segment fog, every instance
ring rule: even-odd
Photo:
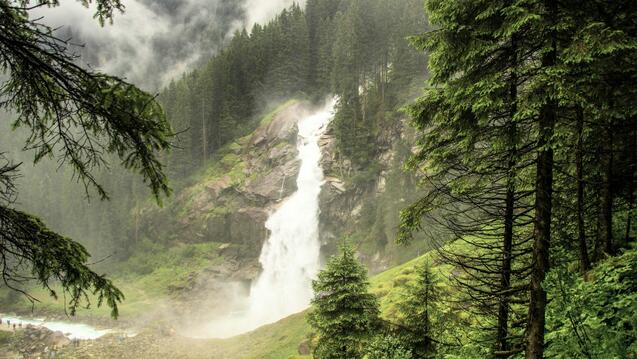
[[[94,7],[87,8],[78,1],[65,0],[59,6],[50,8],[41,7],[33,11],[32,17],[56,29],[59,36],[75,44],[73,51],[80,55],[82,64],[122,77],[150,91],[156,91],[174,79],[204,63],[230,40],[235,31],[251,27],[255,23],[267,22],[284,8],[293,4],[292,0],[265,1],[261,0],[124,0],[125,12],[116,14],[112,24],[107,23],[103,28],[93,16]]]

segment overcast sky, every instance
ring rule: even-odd
[[[124,0],[125,13],[116,15],[113,24],[101,27],[93,17],[94,8],[86,9],[79,1],[62,0],[60,7],[39,9],[31,16],[43,18],[42,22],[59,29],[58,35],[66,38],[71,37],[73,42],[85,45],[74,50],[81,54],[83,62],[114,75],[120,76],[149,90],[155,91],[206,60],[230,39],[234,31],[251,27],[255,22],[264,23],[271,19],[284,8],[291,6],[294,1],[303,5],[305,1],[283,0]]]

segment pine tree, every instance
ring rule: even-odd
[[[309,316],[309,322],[320,338],[314,351],[314,357],[322,359],[351,359],[362,358],[364,354],[364,344],[369,341],[378,323],[379,308],[376,298],[368,292],[367,270],[356,260],[354,250],[349,244],[345,244],[340,247],[341,253],[330,258],[325,269],[320,272],[317,280],[312,283],[315,295],[312,301],[313,306]]]
[[[440,286],[439,280],[427,261],[417,266],[416,271],[417,279],[407,287],[403,301],[399,303],[399,311],[402,319],[400,323],[406,347],[410,349],[414,358],[431,358],[435,356],[436,350],[436,345],[441,335],[443,316],[441,309],[442,301],[444,294],[443,290]]]

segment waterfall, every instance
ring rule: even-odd
[[[271,322],[302,310],[308,306],[312,295],[311,280],[318,274],[320,263],[319,259],[320,245],[318,235],[319,196],[323,182],[323,172],[320,165],[321,153],[318,142],[332,116],[333,103],[329,103],[318,112],[301,120],[298,124],[298,158],[301,163],[299,173],[296,180],[297,191],[284,202],[267,220],[266,226],[270,231],[270,236],[265,243],[261,253],[260,260],[263,271],[252,287],[250,295],[250,313],[263,322]]]
[[[266,222],[266,226],[270,233],[262,248],[259,260],[263,270],[257,279],[253,282],[245,309],[208,324],[206,328],[206,336],[220,338],[233,336],[273,322],[303,310],[309,306],[312,295],[311,281],[316,277],[320,268],[319,215],[319,196],[324,179],[320,163],[321,155],[319,140],[331,120],[335,101],[329,101],[324,107],[299,121],[297,145],[300,168],[296,180],[297,190],[289,197],[271,214]]]

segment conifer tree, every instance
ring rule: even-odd
[[[368,292],[367,270],[356,260],[354,248],[347,244],[343,244],[340,249],[340,254],[333,256],[328,262],[326,268],[319,273],[317,280],[313,282],[314,297],[312,301],[313,306],[309,316],[309,322],[319,337],[314,353],[315,358],[326,359],[351,359],[362,358],[364,354],[364,344],[370,340],[378,323],[379,308],[376,298]]]
[[[416,267],[416,273],[417,277],[415,281],[407,286],[406,292],[398,308],[402,319],[400,323],[404,340],[406,343],[406,347],[410,349],[414,358],[433,358],[437,350],[436,345],[439,342],[443,318],[441,309],[442,299],[444,293],[440,285],[439,280],[428,262],[424,262]]]
[[[116,158],[126,168],[139,173],[147,183],[158,201],[170,191],[158,153],[171,147],[170,139],[172,132],[163,110],[154,96],[119,78],[97,71],[79,66],[69,40],[58,38],[53,29],[44,25],[32,16],[34,9],[43,6],[58,6],[60,1],[44,0],[33,2],[22,0],[0,0],[0,110],[15,114],[12,126],[30,133],[23,147],[32,151],[35,164],[46,158],[53,158],[73,170],[77,180],[85,185],[87,195],[94,189],[100,199],[108,199],[109,195],[96,174],[100,168],[107,167],[110,158]],[[111,308],[113,317],[118,316],[118,304],[123,298],[122,292],[106,277],[97,273],[87,265],[89,254],[84,246],[51,230],[38,218],[15,208],[17,192],[14,182],[20,166],[0,152],[0,267],[4,285],[13,290],[21,291],[34,301],[24,290],[24,282],[33,280],[48,290],[53,297],[62,294],[72,314],[92,292],[97,298],[98,304],[106,303]],[[95,17],[102,25],[125,8],[120,0],[99,0],[83,3],[88,6],[95,4]],[[53,285],[57,285],[62,289],[55,291]]]

